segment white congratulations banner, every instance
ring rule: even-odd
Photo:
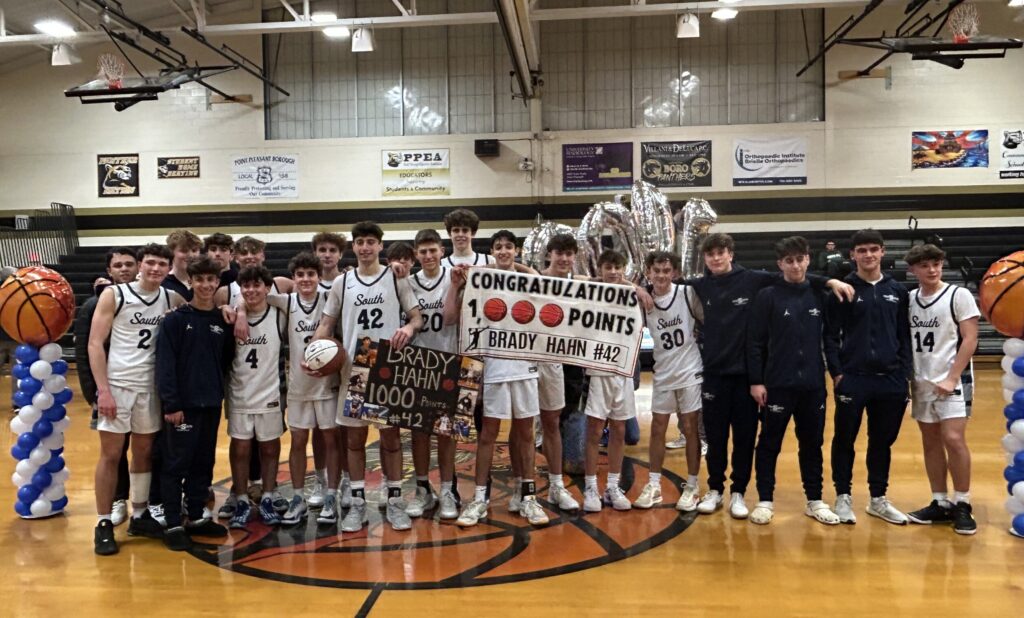
[[[547,362],[560,362],[629,376],[633,374],[642,334],[643,322],[642,310],[632,287],[524,274],[485,268],[470,269],[463,299],[460,332],[460,353],[467,355]]]
[[[765,137],[763,138],[738,138],[734,140],[733,186],[766,185],[807,185],[807,140],[803,137]]]
[[[232,170],[233,194],[236,199],[298,198],[299,194],[298,155],[257,154],[259,155],[239,155],[232,158]]]

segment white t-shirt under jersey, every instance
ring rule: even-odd
[[[673,284],[671,290],[667,295],[654,298],[654,307],[647,317],[647,325],[653,340],[654,373],[653,386],[655,390],[675,390],[702,383],[702,363],[695,335],[696,319],[691,308],[694,292],[689,286]]]
[[[968,290],[955,285],[945,284],[934,296],[923,296],[919,287],[910,293],[909,304],[909,315],[914,368],[913,397],[919,401],[928,401],[936,399],[933,385],[946,378],[958,352],[960,344],[959,322],[979,316],[980,312],[972,295]],[[962,390],[962,384],[958,379],[957,388]]]
[[[442,266],[451,267],[460,265],[481,266],[495,263],[495,259],[489,255],[474,252],[467,256],[458,256],[453,253],[442,259]]]
[[[145,388],[152,389],[155,381],[155,350],[158,331],[166,313],[171,309],[171,292],[161,286],[146,295],[137,284],[125,283],[114,287],[115,310],[111,328],[107,367],[108,381],[111,385],[133,389]]]

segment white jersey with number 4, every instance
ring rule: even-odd
[[[110,336],[107,371],[109,384],[124,387],[151,387],[155,380],[155,348],[159,327],[166,313],[172,308],[170,293],[163,287],[144,295],[135,283],[118,284],[114,289],[115,307]]]
[[[958,322],[980,316],[979,310],[970,292],[958,286],[947,284],[934,296],[923,296],[919,287],[910,293],[909,304],[909,315],[914,368],[913,397],[920,401],[935,400],[934,384],[946,378],[958,352],[961,341]],[[963,384],[959,379],[955,389],[963,391]]]
[[[228,383],[227,406],[229,412],[255,414],[281,411],[279,366],[284,320],[283,312],[269,305],[263,315],[249,315],[249,337],[245,342],[237,345]]]
[[[444,300],[451,285],[450,269],[443,267],[437,277],[430,279],[421,271],[409,277],[423,320],[423,326],[413,342],[415,345],[452,353],[456,353],[458,333],[456,324],[444,326],[443,313]]]
[[[300,401],[314,401],[330,399],[338,395],[338,378],[337,374],[321,377],[308,376],[301,367],[306,347],[311,340],[320,321],[327,300],[328,292],[318,290],[313,301],[307,303],[295,292],[288,295],[288,319],[287,324],[289,357],[288,399]]]
[[[671,290],[667,295],[654,298],[654,307],[647,317],[647,325],[653,340],[654,371],[653,386],[655,390],[675,390],[702,383],[702,362],[695,337],[696,319],[692,310],[692,297],[694,293],[689,286],[673,284]]]

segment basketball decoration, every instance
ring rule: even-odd
[[[20,269],[0,284],[0,325],[8,335],[17,341],[38,347],[59,340],[67,331],[73,322],[75,309],[74,293],[68,281],[55,270],[39,266],[31,266]]]
[[[520,300],[513,305],[512,310],[512,316],[515,321],[520,324],[527,324],[535,317],[535,308],[531,302],[524,300]]]
[[[986,319],[1001,333],[1010,337],[1024,338],[1024,251],[1018,251],[994,262],[983,277],[979,286],[980,308]]]
[[[307,345],[304,355],[305,362],[310,368],[324,375],[339,373],[344,365],[346,357],[346,351],[340,342],[332,338],[327,338],[314,341]]]
[[[541,308],[540,315],[540,320],[546,327],[555,327],[561,324],[565,314],[559,305],[552,303],[548,303]]]
[[[484,314],[491,322],[497,322],[503,319],[507,312],[507,305],[503,300],[496,298],[490,298],[484,304]]]

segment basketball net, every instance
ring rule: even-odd
[[[107,83],[110,88],[122,88],[122,81],[125,71],[125,66],[123,62],[113,54],[106,53],[101,55],[98,60],[98,67],[100,75]]]
[[[949,28],[952,33],[954,43],[967,43],[971,37],[978,34],[979,15],[976,7],[972,4],[964,4],[959,6],[950,13],[949,22]]]

